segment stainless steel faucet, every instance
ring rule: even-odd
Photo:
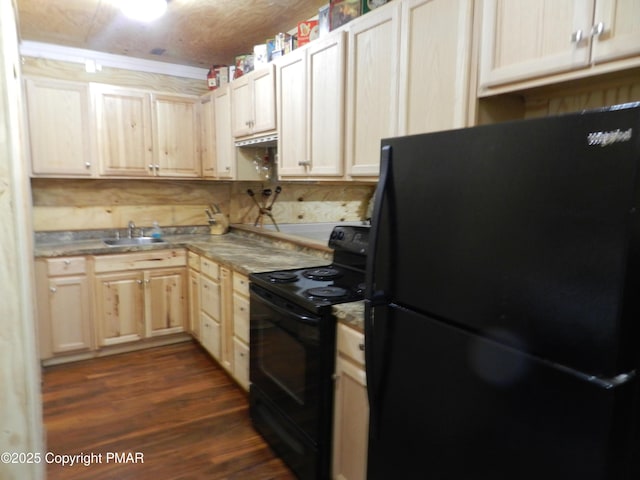
[[[133,231],[135,228],[135,224],[131,219],[128,224],[128,238],[132,238],[133,236]]]

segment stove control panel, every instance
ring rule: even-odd
[[[364,225],[362,226],[336,226],[330,235],[329,246],[330,247],[337,251],[344,251],[364,255],[366,256],[368,250],[369,238],[369,233],[370,227]]]

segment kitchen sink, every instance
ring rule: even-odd
[[[130,238],[104,239],[103,241],[106,245],[111,246],[133,246],[142,245],[161,244],[168,243],[161,238],[147,237],[134,237]]]

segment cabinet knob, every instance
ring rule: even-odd
[[[578,30],[572,33],[571,38],[571,42],[576,44],[581,42],[584,36],[584,33],[582,29],[578,29]]]
[[[141,280],[136,280],[136,283],[140,285],[142,285],[143,281]]]
[[[365,347],[364,343],[359,343],[358,348],[362,351],[366,350],[365,349]]]
[[[65,261],[64,259],[64,264],[67,265],[67,266],[71,264],[71,261],[67,259]]]
[[[149,170],[153,170],[154,166],[151,164],[148,166]]]
[[[604,22],[599,22],[593,26],[591,30],[591,35],[592,37],[596,37],[601,36],[605,29],[605,25]]]
[[[89,162],[85,162],[85,166],[88,170],[91,166],[91,163]]]
[[[55,293],[57,292],[57,288],[55,287],[50,287],[50,291],[51,293]]]

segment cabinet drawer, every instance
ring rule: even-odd
[[[194,252],[188,251],[188,267],[194,270],[200,271],[200,256]]]
[[[83,257],[64,257],[62,258],[51,258],[46,260],[47,266],[47,271],[49,276],[56,276],[86,273],[86,259]]]
[[[221,295],[219,283],[215,282],[210,279],[205,277],[201,277],[200,284],[200,299],[201,309],[214,319],[220,322],[221,316]]]
[[[343,324],[338,324],[337,341],[337,348],[340,353],[345,355],[354,361],[362,365],[365,363],[364,348],[364,335],[361,333]]]
[[[214,280],[219,281],[219,265],[215,262],[204,257],[201,257],[200,263],[200,267],[201,273],[205,275]]]
[[[246,343],[249,343],[249,300],[236,292],[233,296],[234,318],[234,335]]]
[[[249,281],[248,277],[239,273],[234,272],[233,279],[233,287],[234,291],[248,298],[249,296]]]
[[[234,376],[240,385],[244,388],[248,390],[249,386],[249,348],[242,342],[237,339],[234,339]]]
[[[173,249],[162,250],[119,254],[94,256],[96,273],[111,272],[127,270],[134,270],[186,266],[186,253],[184,249],[174,250]]]

